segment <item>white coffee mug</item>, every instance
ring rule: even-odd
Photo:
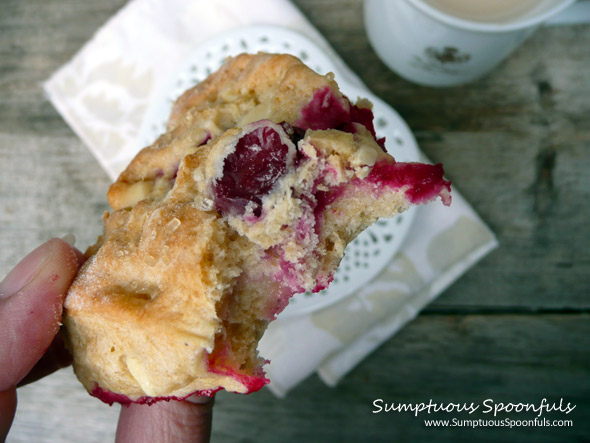
[[[543,0],[533,9],[519,17],[499,23],[466,20],[442,12],[422,0],[365,0],[365,24],[370,42],[378,55],[391,69],[406,79],[419,84],[442,87],[462,84],[479,78],[497,65],[535,31],[538,26],[572,4],[576,0]]]

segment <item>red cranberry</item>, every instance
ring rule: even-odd
[[[243,215],[249,203],[254,202],[253,212],[256,217],[261,216],[262,198],[270,192],[277,180],[285,174],[287,166],[288,146],[282,142],[279,133],[270,126],[262,126],[244,135],[238,142],[234,152],[227,156],[224,162],[222,177],[215,182],[214,189],[216,210],[223,214]]]

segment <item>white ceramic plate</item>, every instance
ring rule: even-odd
[[[186,57],[185,63],[176,70],[176,75],[159,92],[146,113],[139,135],[141,146],[149,145],[163,132],[173,103],[179,95],[217,70],[226,58],[244,52],[255,53],[261,51],[272,53],[288,53],[298,57],[321,75],[332,71],[342,91],[354,102],[357,97],[365,97],[372,101],[375,118],[375,126],[378,137],[386,137],[386,148],[399,161],[419,161],[419,152],[415,139],[406,124],[392,108],[369,91],[346,82],[329,57],[313,42],[304,36],[288,29],[274,26],[250,26],[224,33],[202,45]],[[364,286],[379,274],[395,255],[412,224],[415,213],[413,208],[392,219],[382,219],[366,230],[348,246],[345,256],[329,288],[316,294],[298,294],[293,297],[289,305],[279,317],[284,318],[318,310],[346,297]]]

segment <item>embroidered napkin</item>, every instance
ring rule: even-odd
[[[159,85],[167,81],[186,54],[211,37],[237,27],[258,24],[280,25],[302,33],[316,42],[331,58],[349,83],[364,87],[356,75],[348,69],[323,38],[288,0],[192,0],[132,0],[104,25],[82,49],[43,85],[49,99],[91,151],[111,178],[115,178],[140,148],[138,134],[149,103],[155,98]],[[420,310],[497,244],[495,237],[455,188],[451,208],[444,207],[438,202],[419,208],[413,225],[399,253],[377,278],[357,293],[313,313],[277,320],[271,324],[260,345],[261,354],[272,361],[266,370],[271,381],[269,388],[279,397],[315,371],[331,387],[372,351],[418,314]]]

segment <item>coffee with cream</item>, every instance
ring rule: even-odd
[[[501,23],[510,21],[521,17],[542,3],[546,2],[546,0],[422,0],[426,3],[446,14],[455,16],[462,19],[481,22],[488,22]]]

